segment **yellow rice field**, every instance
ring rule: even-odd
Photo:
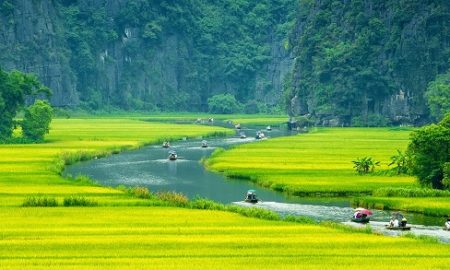
[[[240,269],[250,267],[256,269],[447,269],[450,262],[450,246],[436,243],[405,238],[396,238],[360,233],[354,233],[316,225],[305,225],[283,222],[267,221],[247,218],[224,212],[151,207],[95,207],[74,209],[62,208],[33,208],[5,209],[1,212],[0,269]]]
[[[0,145],[0,269],[241,269],[245,268],[268,269],[447,269],[450,262],[450,245],[440,244],[433,241],[407,238],[396,238],[356,232],[322,225],[312,225],[248,218],[232,213],[217,211],[145,206],[148,200],[133,198],[119,190],[63,179],[53,171],[55,157],[62,151],[101,151],[137,147],[145,143],[156,142],[168,136],[195,136],[225,130],[215,127],[193,126],[153,123],[123,119],[55,119],[47,143],[31,145]],[[40,194],[55,197],[59,200],[66,195],[78,194],[100,202],[97,207],[21,207],[24,197]]]

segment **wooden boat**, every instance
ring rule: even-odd
[[[411,226],[404,226],[404,227],[402,226],[396,227],[388,225],[385,225],[386,229],[393,230],[400,230],[402,231],[411,230]]]
[[[207,141],[205,140],[203,140],[201,146],[203,148],[207,148],[208,146]]]
[[[244,201],[250,203],[258,203],[256,202],[261,201],[257,198],[256,193],[256,191],[254,190],[248,190],[245,198]]]
[[[173,161],[176,160],[177,160],[177,156],[176,152],[170,152],[169,155],[168,159]]]
[[[358,218],[352,217],[351,220],[352,222],[361,223],[368,223],[370,221],[370,217],[366,216],[367,217],[362,217]]]

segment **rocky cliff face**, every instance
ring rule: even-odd
[[[198,40],[205,34],[196,30],[205,19],[205,12],[196,10],[196,1],[188,1],[192,6],[186,7],[166,1],[128,1],[124,0],[106,1],[81,0],[77,1],[59,0],[48,1],[42,0],[4,0],[0,8],[0,46],[2,53],[0,57],[0,65],[4,68],[36,73],[43,83],[53,90],[52,103],[57,106],[73,106],[81,104],[93,109],[108,105],[129,109],[205,110],[207,100],[211,95],[224,92],[235,93],[243,103],[253,99],[272,104],[278,103],[282,93],[282,79],[291,66],[290,57],[281,45],[282,40],[279,36],[267,34],[265,47],[269,48],[268,58],[241,82],[225,75],[228,64],[221,64],[218,56],[216,60],[213,53],[203,56]],[[182,20],[185,25],[178,23]]]
[[[319,0],[315,1],[301,1],[296,25],[290,40],[296,62],[292,78],[292,87],[289,92],[289,105],[291,115],[308,115],[319,124],[349,125],[355,122],[367,124],[369,118],[384,118],[394,123],[422,123],[428,120],[429,115],[424,94],[428,83],[436,78],[437,74],[446,72],[449,68],[450,20],[450,1],[358,1]]]
[[[14,1],[2,1],[0,8],[1,13],[0,20],[0,64],[6,69],[17,69],[21,71],[35,73],[45,85],[49,86],[53,91],[52,102],[56,105],[65,105],[76,104],[78,101],[78,96],[76,82],[64,52],[67,48],[66,42],[61,36],[61,30],[62,21],[57,11],[53,6],[51,1],[39,1],[18,0]]]

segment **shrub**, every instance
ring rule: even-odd
[[[151,199],[153,196],[151,192],[150,192],[148,188],[144,187],[134,187],[130,189],[128,191],[132,196],[143,199]]]
[[[225,114],[239,113],[242,109],[242,104],[241,104],[237,101],[233,95],[229,94],[220,94],[212,97],[208,99],[208,103],[209,113]]]
[[[58,206],[58,203],[56,199],[52,197],[27,197],[24,201],[22,205],[22,206],[27,207],[54,207]]]
[[[157,192],[156,194],[157,198],[163,201],[167,202],[172,205],[177,206],[187,206],[189,201],[187,197],[184,194],[175,192]]]
[[[82,196],[70,196],[72,197],[68,197],[64,198],[63,204],[65,207],[82,206],[95,206],[99,204],[95,201],[94,201]]]
[[[25,110],[24,118],[22,123],[22,127],[23,135],[27,138],[37,141],[43,140],[45,134],[49,133],[49,128],[52,117],[53,110],[49,103],[45,101],[41,100],[37,100],[34,104]]]

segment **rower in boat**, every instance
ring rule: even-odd
[[[168,141],[164,141],[162,147],[165,148],[169,148],[170,147],[170,143]]]
[[[254,190],[248,190],[245,198],[244,201],[250,203],[257,203],[259,200],[256,195],[256,191]]]
[[[446,222],[444,224],[444,230],[449,231],[450,231],[450,217],[448,217]]]
[[[357,208],[356,207],[355,212],[351,220],[354,222],[359,223],[368,223],[370,220],[370,216],[372,215],[372,211],[362,208]]]
[[[256,138],[257,139],[261,139],[265,138],[265,134],[261,131],[257,131],[255,139]]]
[[[177,158],[177,153],[175,151],[171,151],[170,150],[168,159],[173,161],[176,160],[177,160],[178,156]]]
[[[394,212],[391,217],[390,223],[386,225],[386,228],[390,230],[411,230],[411,226],[407,226],[407,219],[399,212]]]
[[[208,146],[207,141],[206,140],[202,140],[201,147],[203,148],[207,148]]]

